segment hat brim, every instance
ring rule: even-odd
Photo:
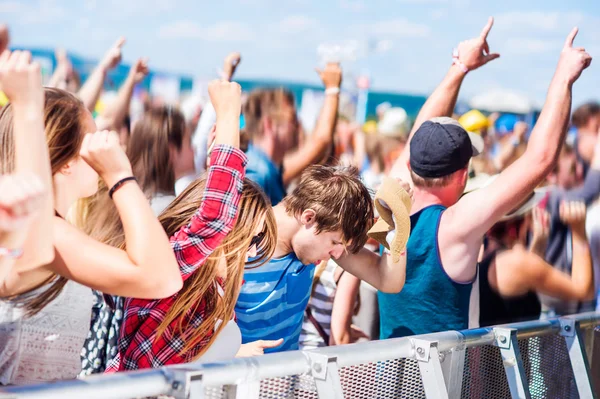
[[[467,182],[463,195],[472,192],[489,184],[489,181],[491,176],[487,174],[483,173],[479,173],[481,174],[477,174],[475,177],[467,179]]]
[[[472,156],[474,157],[479,155],[484,151],[485,145],[484,141],[480,134],[475,133],[466,131],[469,136],[471,143],[473,151],[473,155]]]
[[[552,187],[548,186],[550,187],[545,187],[535,190],[531,196],[517,209],[512,211],[500,219],[501,222],[511,220],[525,215],[541,202],[548,193]]]

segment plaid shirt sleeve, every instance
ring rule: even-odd
[[[220,244],[233,227],[236,220],[243,186],[243,182],[247,160],[246,155],[239,149],[226,145],[217,145],[212,151],[206,186],[203,196],[201,205],[188,224],[171,237],[171,244],[180,267],[180,271],[184,281],[205,262],[208,257]]]

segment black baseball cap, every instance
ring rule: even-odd
[[[446,117],[441,117],[424,122],[415,133],[410,143],[410,166],[413,172],[424,178],[437,178],[447,176],[467,166],[471,158],[478,155],[483,151],[484,143],[480,135],[473,133],[469,133],[454,119]]]

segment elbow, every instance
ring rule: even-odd
[[[557,148],[552,148],[548,145],[538,147],[533,147],[529,146],[527,150],[527,155],[531,162],[531,164],[536,166],[534,170],[538,170],[541,175],[546,176],[552,168],[557,158],[559,152]]]
[[[153,299],[161,299],[170,297],[179,292],[183,287],[183,281],[181,276],[178,272],[177,276],[170,276],[166,279],[162,278],[148,283],[147,292],[152,294],[149,296]]]
[[[383,283],[379,284],[382,285],[378,288],[382,293],[391,294],[395,294],[399,293],[403,289],[405,282],[405,278],[403,278],[396,281],[381,282]]]

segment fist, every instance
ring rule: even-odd
[[[519,140],[519,142],[522,142],[527,132],[528,128],[528,127],[527,123],[520,121],[515,124],[513,133],[515,138]]]
[[[567,202],[565,201],[561,203],[559,210],[559,214],[560,218],[563,223],[572,227],[573,228],[585,228],[586,212],[586,207],[585,203],[579,201]]]
[[[121,62],[122,56],[122,48],[126,41],[124,37],[120,37],[115,43],[106,53],[102,62],[103,67],[107,70],[113,69]]]
[[[0,55],[0,87],[12,103],[16,104],[27,103],[31,104],[40,109],[43,109],[44,95],[44,90],[42,86],[42,80],[40,64],[31,62],[31,54],[28,52],[17,51],[11,52],[7,50]]]
[[[148,61],[145,57],[140,59],[138,59],[130,71],[130,76],[134,79],[135,84],[139,84],[147,76],[149,72]]]
[[[550,229],[550,215],[546,210],[539,207],[534,207],[532,211],[532,233],[534,238],[540,240],[545,240],[548,238]]]
[[[132,170],[130,162],[120,144],[119,136],[116,132],[107,130],[94,133],[89,133],[85,135],[80,152],[82,157],[102,178],[109,188],[123,178],[132,176]]]
[[[401,179],[397,178],[397,180],[402,188],[405,190],[411,199],[411,201],[414,205],[414,194],[412,189],[409,183]]]
[[[592,58],[585,50],[584,48],[574,48],[573,45],[574,40],[578,32],[578,28],[574,28],[569,35],[566,40],[561,53],[557,70],[557,74],[567,81],[567,83],[572,84],[579,78],[584,69],[586,69],[591,64]]]
[[[5,232],[12,232],[25,227],[26,225],[38,211],[44,198],[46,191],[42,182],[37,175],[23,174],[17,174],[13,175],[6,175],[0,176],[0,231]]]
[[[234,113],[239,116],[241,109],[241,86],[234,82],[233,82],[215,80],[209,83],[208,90],[211,102],[215,109],[216,114],[219,115],[229,111]]]
[[[339,63],[328,63],[324,70],[316,69],[326,89],[329,88],[338,88],[341,86],[342,78],[342,71]]]

